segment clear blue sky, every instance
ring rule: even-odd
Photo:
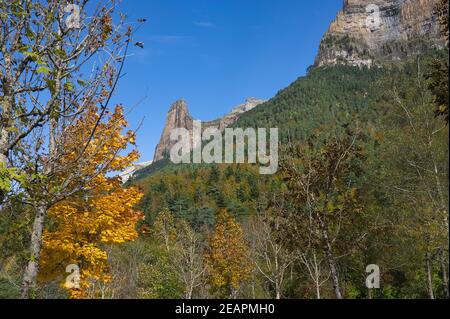
[[[120,6],[121,11],[127,13],[130,19],[147,18],[148,22],[140,29],[135,38],[145,42],[145,49],[133,48],[125,68],[125,76],[121,81],[113,102],[124,104],[127,109],[135,107],[129,117],[130,124],[133,129],[145,118],[137,139],[142,162],[152,159],[155,146],[160,138],[169,106],[177,99],[184,98],[188,103],[191,114],[197,119],[210,120],[223,115],[250,96],[268,99],[306,73],[306,68],[313,63],[322,36],[342,6],[343,0],[322,0],[318,1],[304,0],[125,0]]]

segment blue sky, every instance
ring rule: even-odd
[[[139,130],[137,142],[142,156],[141,161],[151,160],[165,122],[166,114],[171,104],[179,98],[184,98],[188,103],[191,114],[197,119],[210,120],[222,116],[248,97],[268,99],[306,73],[306,68],[313,63],[322,36],[342,5],[342,0],[322,0],[318,1],[304,0],[124,0],[119,9],[128,15],[130,20],[144,18],[148,20],[135,36],[135,40],[145,42],[145,49],[133,48],[125,67],[125,74],[114,97],[114,102],[124,104],[127,109],[134,109],[128,116],[131,128],[136,128],[143,119],[143,124]]]

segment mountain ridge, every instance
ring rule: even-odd
[[[159,142],[156,147],[153,162],[159,161],[163,159],[167,156],[175,142],[170,140],[170,134],[173,129],[179,128],[183,128],[192,133],[194,120],[189,111],[187,103],[184,99],[180,99],[172,104],[168,112],[165,125]],[[202,122],[203,129],[214,127],[222,131],[227,127],[233,124],[239,119],[241,115],[248,111],[265,102],[264,100],[252,97],[248,97],[244,103],[236,106],[227,114],[215,120]]]

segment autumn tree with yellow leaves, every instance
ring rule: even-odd
[[[252,269],[249,254],[249,250],[244,238],[242,227],[225,210],[221,210],[218,214],[214,232],[209,241],[209,249],[205,256],[205,260],[210,279],[210,283],[215,293],[221,297],[237,298],[237,295],[242,284],[249,279]]]
[[[86,291],[92,281],[108,282],[110,280],[105,245],[118,244],[133,240],[137,237],[136,224],[143,217],[141,213],[134,210],[134,206],[138,203],[142,196],[137,188],[122,188],[120,177],[108,177],[109,173],[122,170],[132,164],[138,157],[138,153],[133,151],[124,156],[118,155],[119,151],[124,150],[129,144],[134,142],[134,133],[130,132],[124,135],[120,132],[128,125],[124,118],[123,109],[119,105],[105,123],[97,123],[99,115],[94,107],[69,128],[71,138],[65,142],[66,155],[60,158],[62,168],[78,170],[82,176],[92,176],[92,178],[82,191],[56,204],[50,208],[48,214],[51,224],[45,231],[43,236],[44,242],[43,250],[41,254],[40,280],[48,280],[62,277],[64,286],[67,275],[65,271],[67,266],[72,264],[78,266],[80,271],[80,277],[79,288],[72,286],[67,287],[72,298],[79,298],[86,297]],[[74,161],[86,133],[91,132],[94,125],[99,126],[85,150],[85,161]],[[60,171],[60,179],[64,180],[64,175],[71,172]],[[74,162],[73,166],[66,164]],[[73,183],[80,182],[73,179]],[[104,167],[99,172],[99,167]],[[75,188],[76,184],[70,187]]]
[[[111,161],[123,149],[101,139],[97,132],[101,129],[101,123],[112,109],[111,99],[120,79],[134,31],[131,24],[117,9],[119,1],[109,0],[98,3],[91,0],[75,0],[70,2],[53,0],[43,1],[24,0],[20,1],[0,1],[0,19],[3,31],[0,35],[0,88],[0,205],[23,205],[29,214],[25,220],[31,221],[28,247],[23,275],[21,294],[22,298],[31,298],[36,296],[43,236],[51,209],[69,200],[76,202],[75,198],[89,197],[94,185],[99,185],[99,191],[108,184],[110,194],[115,188],[110,179],[102,180],[111,170],[123,169],[129,158]],[[89,121],[89,125],[80,125],[85,130],[74,136],[75,126],[80,124],[80,119]],[[134,154],[129,159],[138,158]],[[142,19],[136,23],[144,23]]]

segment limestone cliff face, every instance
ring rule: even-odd
[[[227,127],[235,123],[240,117],[244,113],[248,111],[265,102],[265,101],[260,99],[254,98],[247,98],[245,103],[239,105],[233,108],[232,111],[221,118],[211,121],[203,122],[202,124],[203,128],[212,127],[218,128],[221,132]]]
[[[337,16],[322,39],[318,55],[315,62],[316,66],[335,64],[340,62],[355,65],[370,65],[383,60],[398,60],[424,51],[432,47],[443,47],[444,41],[440,33],[440,27],[434,9],[439,0],[345,0],[343,10],[339,12]]]
[[[172,105],[167,115],[166,123],[159,143],[156,148],[153,162],[161,160],[169,155],[171,147],[173,147],[176,142],[170,142],[170,135],[173,130],[179,128],[186,128],[192,135],[194,118],[190,114],[186,102],[183,100],[179,100]],[[222,131],[227,127],[236,122],[242,114],[250,110],[263,103],[264,100],[253,98],[248,98],[245,103],[237,106],[232,111],[221,118],[212,121],[202,122],[202,128],[204,129],[212,127],[216,128]]]
[[[186,102],[183,100],[177,100],[171,107],[168,113],[164,129],[162,133],[160,141],[156,148],[153,162],[159,161],[165,157],[170,152],[170,148],[176,143],[170,141],[170,137],[171,131],[177,128],[184,128],[192,132],[193,127],[193,123],[194,119],[190,115]]]

